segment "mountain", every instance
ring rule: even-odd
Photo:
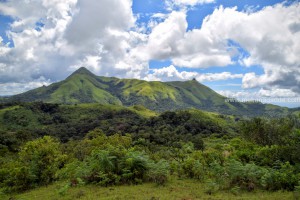
[[[69,76],[63,81],[52,84],[48,86],[44,86],[27,92],[6,98],[2,101],[6,102],[11,101],[18,101],[25,102],[42,101],[52,103],[77,104],[78,103],[96,103],[118,105],[128,106],[137,105],[142,105],[149,109],[157,111],[176,110],[180,109],[195,108],[224,114],[254,116],[263,115],[272,116],[285,115],[289,112],[288,108],[281,107],[267,104],[253,103],[226,102],[226,97],[222,96],[206,86],[194,80],[182,82],[179,81],[171,82],[147,81],[134,79],[121,79],[110,77],[96,76],[87,69],[82,67]]]

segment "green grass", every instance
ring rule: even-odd
[[[140,80],[130,79],[126,79],[122,80],[119,80],[119,82],[123,82],[124,86],[122,87],[124,96],[127,97],[131,95],[136,95],[142,97],[146,97],[152,100],[153,101],[155,101],[159,99],[170,99],[174,101],[176,101],[176,96],[180,96],[179,95],[176,90],[172,87],[168,86],[168,85],[161,82],[149,82]]]
[[[38,120],[38,116],[30,110],[24,108],[20,106],[13,106],[3,109],[0,110],[0,127],[4,130],[7,128],[11,129],[9,130],[13,130],[22,129],[28,127],[36,127],[39,125]],[[6,113],[8,113],[8,115],[3,115]]]
[[[0,109],[0,116],[1,116],[7,111],[9,111],[14,110],[19,108],[21,106],[12,106],[2,109]]]
[[[227,115],[222,115],[217,113],[205,111],[203,111],[195,109],[189,109],[188,111],[190,112],[193,118],[202,120],[207,121],[213,122],[216,124],[217,124],[227,130],[231,130],[235,125],[235,124],[233,116]]]
[[[122,103],[117,98],[113,96],[108,92],[102,89],[103,88],[108,87],[103,84],[100,83],[95,80],[94,81],[94,77],[90,77],[87,75],[81,75],[77,74],[67,79],[69,81],[65,81],[62,85],[61,83],[61,87],[51,94],[51,98],[50,102],[61,102],[76,103],[80,103],[80,99],[77,99],[81,96],[84,96],[90,99],[87,100],[94,102],[110,104],[116,104],[121,105]],[[74,98],[74,94],[78,94],[78,98]]]
[[[159,114],[155,112],[144,107],[145,106],[137,105],[129,107],[126,107],[118,105],[103,104],[95,103],[84,103],[86,104],[68,105],[61,105],[62,107],[67,108],[73,108],[73,109],[77,107],[77,108],[86,109],[96,109],[103,112],[103,110],[112,111],[116,111],[129,110],[134,112],[140,116],[145,118],[157,116]]]
[[[159,114],[155,112],[144,107],[145,106],[138,105],[134,105],[136,106],[129,107],[127,108],[141,116],[141,117],[150,118],[148,117],[153,117],[158,115]]]
[[[193,180],[180,180],[174,179],[165,186],[158,186],[150,183],[139,185],[107,187],[102,187],[93,185],[74,187],[67,190],[64,195],[60,194],[59,190],[66,184],[62,183],[57,183],[46,187],[42,187],[37,189],[20,194],[10,195],[0,195],[0,199],[7,200],[13,197],[13,199],[20,200],[55,200],[59,199],[66,200],[80,199],[85,200],[121,200],[125,199],[132,200],[178,200],[194,200],[198,199],[215,200],[232,200],[237,199],[241,200],[243,199],[248,200],[252,199],[269,200],[278,200],[293,199],[294,194],[291,192],[277,191],[279,192],[266,192],[262,191],[246,192],[239,192],[237,195],[230,192],[220,191],[214,194],[210,195],[206,193],[206,186],[203,184]]]

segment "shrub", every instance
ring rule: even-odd
[[[4,186],[13,191],[21,191],[29,189],[39,185],[46,185],[57,179],[56,175],[59,169],[63,164],[65,157],[60,150],[60,144],[55,139],[48,136],[32,141],[26,143],[22,149],[19,154],[19,159],[15,162],[8,165],[6,169],[2,169],[2,172],[6,170],[8,174],[3,182]]]
[[[206,182],[205,187],[205,193],[211,195],[216,193],[220,188],[218,184],[212,180],[210,179],[209,178]]]
[[[4,180],[3,184],[6,191],[9,192],[24,191],[32,188],[36,186],[35,181],[36,183],[36,177],[35,175],[31,173],[30,168],[29,168],[26,166],[22,166],[22,164],[17,162],[16,161],[13,165],[13,168],[9,169],[6,169],[7,174],[7,178]]]
[[[149,166],[148,167],[149,162],[148,158],[142,154],[138,152],[128,152],[123,159],[122,164],[122,181],[129,183],[140,183],[143,181]]]
[[[241,162],[235,160],[231,160],[227,163],[226,167],[226,171],[228,175],[229,181],[231,187],[237,186],[241,188],[241,189],[245,189],[249,191],[251,191],[261,186],[261,177],[267,173],[267,170],[252,163],[243,165]]]
[[[103,150],[94,150],[91,155],[85,162],[87,162],[87,169],[88,167],[87,175],[85,178],[87,182],[98,183],[105,186],[113,184],[116,184],[120,178],[116,176],[117,164],[117,160],[115,156],[110,155],[110,152]]]
[[[297,187],[299,179],[300,179],[300,174],[296,174],[294,170],[294,167],[292,166],[287,162],[287,163],[282,164],[278,170],[274,169],[270,169],[262,178],[262,184],[266,190],[286,190],[292,191]]]
[[[205,172],[203,164],[199,160],[189,157],[181,164],[182,166],[182,170],[185,175],[190,178],[194,178],[199,180],[203,180]]]
[[[163,160],[160,160],[160,161],[156,163],[152,163],[150,164],[150,168],[147,175],[148,179],[149,180],[154,182],[159,185],[164,185],[168,180],[170,171],[170,167],[167,161]]]
[[[36,183],[41,184],[48,184],[52,182],[52,181],[56,179],[56,174],[59,168],[63,163],[63,162],[66,157],[61,153],[60,149],[59,142],[52,138],[48,136],[43,136],[45,137],[26,143],[19,154],[20,160],[23,164],[29,168],[31,174],[33,174],[36,178]]]

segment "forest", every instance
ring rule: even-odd
[[[247,118],[206,112],[194,109],[156,113],[141,106],[126,107],[97,104],[86,104],[64,105],[39,102],[31,103],[16,103],[0,104],[0,197],[15,199],[16,195],[43,187],[60,184],[53,192],[63,199],[75,188],[84,188],[92,186],[103,188],[112,188],[120,186],[152,184],[162,189],[178,180],[190,181],[203,186],[203,194],[213,196],[225,192],[232,195],[238,196],[245,193],[287,191],[291,198],[300,199],[300,116],[296,113],[280,118]],[[77,194],[78,198],[84,198],[86,194],[83,189]],[[190,198],[197,199],[197,195]]]

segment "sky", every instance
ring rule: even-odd
[[[124,78],[134,78],[152,81],[182,81],[195,79],[225,96],[240,99],[273,99],[277,98],[296,99],[300,96],[300,1],[258,0],[63,0],[0,0],[0,96],[17,94],[43,85],[47,85],[64,79],[77,69],[84,66],[97,75]],[[282,102],[276,101],[270,103],[292,107],[300,106],[300,102]]]

